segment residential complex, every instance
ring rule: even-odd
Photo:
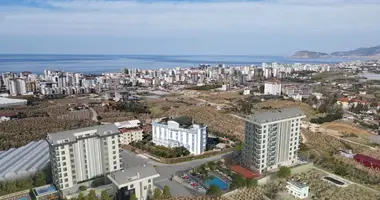
[[[153,180],[154,178],[158,178],[160,176],[157,172],[153,166],[143,164],[143,166],[138,166],[129,168],[125,170],[114,172],[108,175],[108,179],[112,181],[112,182],[116,188],[117,192],[115,196],[117,200],[130,199],[133,194],[135,194],[136,198],[140,200],[144,200],[149,199],[153,196],[154,187]]]
[[[123,144],[127,145],[131,143],[133,141],[139,141],[143,139],[143,130],[141,127],[141,122],[138,120],[130,120],[132,121],[116,122],[115,124],[119,129],[121,133],[120,138],[120,143]]]
[[[208,131],[208,127],[201,124],[194,124],[190,118],[186,117],[178,117],[176,118],[166,118],[156,121],[152,122],[153,144],[160,145],[170,147],[178,147],[182,146],[189,150],[191,154],[197,155],[201,154],[205,151],[207,142]]]
[[[296,108],[286,108],[279,110],[259,113],[248,118],[245,123],[245,143],[241,161],[242,165],[250,169],[261,173],[283,166],[288,166],[296,163],[297,159],[297,153],[299,146],[300,129],[302,121],[302,118],[306,117],[300,109]]]
[[[70,188],[76,187],[80,183],[85,182],[96,177],[102,176],[121,169],[122,167],[121,159],[119,155],[119,137],[120,133],[117,127],[113,124],[107,124],[63,132],[48,134],[47,138],[50,148],[50,159],[52,167],[53,183],[62,191],[66,190],[71,191]]]
[[[275,95],[281,95],[281,83],[275,82],[266,82],[264,86],[264,94]]]

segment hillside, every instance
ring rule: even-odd
[[[329,56],[329,54],[325,53],[318,52],[312,51],[299,51],[295,53],[292,57],[301,58],[319,58]]]
[[[370,47],[363,47],[352,50],[346,51],[338,51],[330,53],[330,54],[312,51],[299,51],[295,53],[292,57],[299,58],[315,58],[334,57],[380,57],[380,45],[376,46]]]
[[[335,56],[380,56],[380,45],[377,46],[365,48],[359,48],[354,50],[346,51],[340,51],[331,53],[330,55]]]

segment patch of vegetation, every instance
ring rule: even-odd
[[[48,167],[42,171],[38,172],[33,176],[30,178],[21,179],[13,181],[10,181],[0,182],[0,196],[25,190],[35,187],[44,186],[42,185],[50,184],[52,181],[51,171],[50,167]]]
[[[140,141],[136,142],[135,141],[130,144],[132,146],[137,148],[148,152],[152,154],[153,155],[164,158],[175,158],[179,157],[186,156],[190,155],[190,153],[186,148],[182,147],[177,147],[171,148],[163,146],[157,146],[153,143],[149,141],[145,140]]]
[[[326,122],[331,122],[342,118],[342,114],[338,113],[340,114],[329,114],[323,117],[314,118],[310,120],[311,123],[322,124]]]
[[[191,90],[205,91],[215,89],[220,88],[223,86],[218,84],[216,85],[208,85],[198,86],[194,86],[186,88],[186,89]]]

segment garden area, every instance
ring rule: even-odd
[[[257,181],[253,179],[247,178],[247,179],[236,173],[226,166],[224,161],[221,160],[216,162],[211,162],[204,164],[199,167],[191,169],[191,170],[181,173],[181,178],[195,189],[200,191],[204,190],[206,195],[213,196],[219,196],[222,194],[232,190],[248,187],[248,188],[253,187],[257,185]]]
[[[299,154],[304,160],[313,161],[315,165],[327,171],[341,176],[357,183],[364,184],[375,189],[380,189],[379,185],[380,181],[380,172],[374,169],[368,168],[358,163],[353,158],[341,156],[339,152],[341,150],[350,150],[354,153],[359,153],[370,156],[374,156],[374,158],[378,158],[379,152],[368,147],[344,141],[329,135],[304,130],[304,135],[307,140],[306,144],[301,144]]]

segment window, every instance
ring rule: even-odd
[[[63,161],[62,166],[66,166],[66,162],[64,162]]]
[[[64,146],[61,146],[60,149],[64,149]]]
[[[61,154],[64,155],[65,153],[65,151],[61,151]]]
[[[117,168],[117,166],[114,166],[115,171]]]
[[[66,157],[62,157],[62,160],[66,160]]]
[[[117,147],[113,146],[112,149],[115,149]]]
[[[68,182],[68,179],[66,178],[65,177],[64,182]]]
[[[115,141],[112,141],[112,144],[115,144]]]
[[[67,176],[69,174],[65,173],[64,174],[63,176]]]
[[[116,159],[116,156],[113,156],[113,159]]]
[[[144,186],[144,190],[148,189],[147,188],[147,186]]]
[[[132,183],[130,186],[131,189],[135,187],[134,186]]]
[[[69,187],[69,184],[65,184],[65,187]]]
[[[151,179],[148,179],[148,183],[151,183]]]
[[[114,161],[113,164],[117,164],[117,161]]]
[[[151,189],[151,185],[148,185],[148,188]]]

